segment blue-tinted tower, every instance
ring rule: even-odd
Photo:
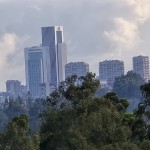
[[[49,49],[49,67],[49,81],[50,85],[52,85],[56,86],[57,84],[65,79],[65,66],[67,62],[66,48],[66,44],[64,43],[63,32],[63,27],[61,26],[54,26],[50,27],[42,27],[42,47],[48,47]]]
[[[32,97],[39,98],[41,95],[41,84],[47,82],[47,60],[49,59],[48,56],[48,49],[47,49],[43,47],[32,47],[28,48],[25,48],[25,67],[26,77],[27,91],[29,91],[31,93]]]

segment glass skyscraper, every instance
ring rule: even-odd
[[[32,47],[30,48],[25,48],[25,67],[26,77],[27,91],[30,91],[31,95],[36,98],[40,97],[41,95],[41,84],[43,83],[47,83],[47,67],[48,53],[48,49],[43,47]]]
[[[63,27],[61,26],[53,26],[51,27],[42,27],[42,45],[39,47],[35,47],[25,48],[25,63],[26,77],[27,91],[30,91],[32,97],[41,97],[42,94],[43,96],[45,92],[45,96],[47,96],[52,92],[50,91],[54,90],[61,81],[65,80],[65,66],[67,62],[66,48],[66,44],[64,43],[63,32]]]
[[[65,66],[67,62],[66,48],[66,44],[64,42],[63,31],[63,27],[61,26],[54,26],[50,27],[42,27],[42,47],[48,47],[49,49],[49,69],[48,67],[49,73],[49,81],[50,85],[55,86],[60,82],[64,80],[65,80]]]

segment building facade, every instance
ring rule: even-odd
[[[25,48],[25,66],[26,80],[26,84],[27,92],[29,91],[31,93],[32,97],[38,98],[41,97],[41,84],[44,83],[48,83],[48,71],[47,69],[49,58],[49,50],[48,48],[40,47],[32,47],[28,48]],[[48,84],[46,89],[48,90]]]
[[[116,77],[118,77],[122,75],[124,75],[124,63],[123,61],[115,60],[106,60],[102,62],[99,62],[99,73],[100,81],[105,81],[109,84],[108,85],[112,87]]]
[[[88,64],[84,62],[71,62],[67,64],[66,63],[65,70],[65,77],[68,77],[73,75],[77,75],[78,77],[83,76],[85,76],[89,71],[89,64]]]
[[[140,56],[142,55],[134,57],[133,58],[133,71],[138,74],[147,82],[148,82],[149,78],[150,80],[149,75],[149,57],[147,56]]]
[[[51,27],[42,27],[42,47],[48,47],[49,49],[49,59],[48,73],[50,86],[57,86],[58,83],[64,80],[65,80],[65,66],[67,62],[66,45],[64,42],[63,31],[63,27],[61,26],[53,26]]]
[[[17,80],[7,80],[6,83],[6,92],[9,93],[10,97],[15,98],[19,97],[20,95],[21,97],[21,82]]]
[[[61,26],[54,26],[50,27],[43,27],[41,28],[42,34],[42,43],[40,47],[36,46],[35,47],[25,48],[25,59],[26,81],[27,91],[31,92],[32,97],[41,97],[48,96],[57,86],[61,81],[65,80],[65,66],[67,62],[66,45],[64,42],[63,31],[63,27]]]

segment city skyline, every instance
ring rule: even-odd
[[[51,83],[48,76],[47,60],[49,60],[48,55],[49,51],[49,47],[34,46],[29,48],[25,48],[25,60],[26,64],[25,68],[26,72],[26,76],[27,84],[22,86],[27,87],[27,91],[28,91],[32,92],[29,90],[29,84],[34,80],[33,76],[35,75],[39,76],[37,81],[36,82],[41,85],[41,89],[39,89],[38,93],[41,93],[42,96],[43,91],[41,91],[44,85],[45,94],[49,95],[49,91],[50,91],[54,89],[54,84]],[[107,83],[111,88],[116,77],[119,77],[126,74],[124,71],[124,62],[121,60],[108,60],[110,59],[99,62],[99,76],[95,77],[101,81],[99,82],[103,82]],[[127,71],[132,71],[141,76],[145,81],[146,82],[148,82],[150,78],[149,71],[150,73],[149,62],[149,57],[140,55],[138,56],[134,56],[132,59],[132,69]],[[68,62],[65,66],[65,71],[64,69],[65,77],[66,78],[72,75],[77,75],[78,77],[83,76],[85,76],[90,70],[89,64],[85,62]],[[41,64],[40,65],[34,66],[35,68],[33,68],[32,62],[30,62],[30,57],[36,59],[36,62],[33,61],[34,65],[38,62],[37,61]],[[32,78],[28,79],[29,77],[28,72],[30,69]],[[21,83],[21,81],[8,79],[7,81],[17,81]],[[32,67],[28,70],[28,64],[29,62]],[[55,83],[55,88],[57,87],[58,83],[62,82],[61,81],[56,84]],[[46,82],[51,84],[47,86]],[[50,85],[52,85],[52,89],[50,90]],[[6,93],[7,91],[7,85],[6,87]],[[40,53],[40,59],[39,56],[39,51]],[[35,54],[38,53],[38,55]],[[36,71],[39,70],[38,72]]]
[[[24,47],[29,47],[41,43],[40,37],[39,28],[43,26],[59,25],[63,25],[65,30],[65,42],[67,43],[68,51],[68,62],[74,61],[72,62],[83,61],[89,63],[91,69],[90,71],[98,73],[98,62],[108,59],[112,60],[113,59],[123,60],[125,63],[125,72],[132,69],[132,57],[140,55],[150,56],[149,48],[150,46],[149,40],[150,18],[150,0],[108,0],[104,1],[95,0],[91,1],[85,0],[77,1],[61,0],[39,0],[37,1],[33,0],[27,1],[23,0],[20,2],[16,0],[12,1],[8,0],[0,0],[1,17],[0,34],[0,70],[2,73],[0,76],[0,89],[5,90],[5,81],[8,79],[17,79],[25,84],[25,74],[23,58],[23,51]]]

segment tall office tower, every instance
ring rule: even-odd
[[[6,83],[6,92],[10,94],[9,95],[13,97],[14,98],[18,98],[16,97],[21,96],[21,82],[17,80],[7,80]]]
[[[77,75],[78,77],[83,76],[85,76],[89,71],[89,64],[88,64],[84,62],[73,62],[66,64],[65,69],[65,76],[68,77],[72,75]]]
[[[124,74],[124,63],[123,61],[115,60],[106,60],[104,61],[99,63],[99,74],[100,80],[105,81],[107,81],[108,85],[112,87],[115,80],[115,77],[118,77]]]
[[[63,31],[63,27],[61,26],[53,26],[51,27],[42,27],[42,47],[48,47],[49,49],[49,66],[48,70],[49,82],[51,86],[55,86],[60,82],[64,80],[65,80],[65,66],[67,62],[66,48],[66,44],[64,42]]]
[[[143,56],[139,55],[141,56],[133,57],[133,71],[138,74],[147,82],[149,79],[149,57],[147,56]]]
[[[49,49],[45,47],[32,47],[30,48],[25,48],[25,64],[26,82],[26,87],[28,92],[29,90],[32,96],[32,97],[37,98],[41,97],[41,86],[43,83],[46,84],[46,89],[49,93],[49,85],[47,85],[48,81],[48,70],[47,70],[49,63],[47,63],[49,60]]]

